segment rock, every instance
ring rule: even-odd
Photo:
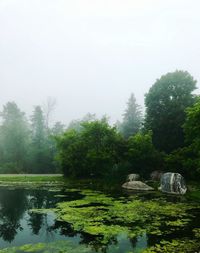
[[[160,181],[161,177],[163,174],[163,172],[158,170],[154,170],[156,171],[153,171],[150,175],[151,180],[156,181]]]
[[[127,177],[126,182],[129,182],[138,180],[140,178],[139,174],[129,174]]]
[[[182,175],[178,173],[174,173],[168,172],[169,173],[164,173],[161,177],[160,183],[161,183],[160,189],[162,192],[176,194],[185,194],[187,190],[187,188],[184,179]]]
[[[144,191],[149,191],[154,190],[153,188],[144,183],[140,181],[129,181],[131,182],[127,182],[122,185],[122,187],[129,190]]]

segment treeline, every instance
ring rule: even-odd
[[[137,103],[134,94],[130,95],[125,112],[124,111],[122,122],[118,122],[113,126],[109,125],[106,115],[101,119],[97,119],[94,114],[88,114],[80,120],[73,120],[66,129],[59,121],[51,128],[49,122],[51,110],[45,110],[40,106],[35,106],[31,118],[27,119],[26,115],[22,112],[14,102],[9,102],[4,106],[0,116],[0,173],[53,173],[62,171],[65,176],[78,178],[85,177],[118,177],[132,173],[138,173],[142,176],[148,178],[150,173],[155,170],[178,172],[189,178],[197,178],[200,174],[200,97],[194,94],[196,87],[196,81],[188,72],[180,71],[176,71],[164,75],[154,83],[147,94],[145,94],[145,112],[143,113],[141,108]]]
[[[64,131],[63,126],[59,121],[50,129],[48,119],[50,111],[45,114],[41,106],[35,106],[32,114],[30,120],[28,120],[24,112],[21,111],[15,102],[9,102],[3,106],[3,109],[0,115],[1,120],[0,129],[0,173],[53,173],[59,171],[59,166],[55,159],[56,153],[57,152],[56,143],[54,136],[60,134]]]
[[[124,114],[122,122],[117,122],[115,127],[110,126],[105,117],[101,120],[92,119],[88,122],[77,122],[61,136],[57,138],[60,165],[63,171],[66,176],[81,177],[105,177],[103,176],[117,177],[131,173],[138,173],[147,178],[152,171],[157,170],[178,172],[189,178],[195,178],[200,175],[200,98],[193,93],[196,88],[196,82],[188,72],[180,71],[175,72],[164,75],[153,84],[149,91],[145,96],[145,115],[142,117],[141,108],[137,103],[134,94],[131,95]]]

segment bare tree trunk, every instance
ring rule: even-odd
[[[52,118],[52,114],[55,108],[56,104],[56,99],[52,97],[48,97],[46,102],[44,103],[43,107],[45,119],[45,126],[47,130],[49,130],[49,126],[51,122]]]

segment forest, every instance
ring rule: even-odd
[[[35,106],[29,119],[15,102],[8,102],[4,105],[0,114],[0,173],[34,173],[38,174],[57,173],[63,173],[66,177],[75,178],[102,178],[111,175],[119,178],[131,173],[139,173],[144,178],[148,178],[150,173],[155,170],[177,172],[189,179],[196,179],[200,174],[200,97],[195,93],[197,81],[186,71],[177,71],[166,74],[157,79],[145,95],[145,111],[137,103],[134,93],[130,94],[122,119],[111,126],[107,116],[99,119],[93,114],[89,113],[81,119],[71,121],[67,127],[60,122],[56,122],[52,127],[49,121],[51,110],[51,106],[45,108],[39,105]]]

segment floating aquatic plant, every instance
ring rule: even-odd
[[[102,192],[89,190],[80,190],[73,189],[72,193],[77,193],[82,197],[76,200],[64,201],[58,203],[54,209],[34,209],[29,211],[33,212],[42,213],[52,211],[56,214],[57,220],[64,221],[76,234],[81,233],[82,245],[77,245],[67,244],[67,242],[57,242],[49,244],[42,244],[28,245],[2,250],[0,253],[24,253],[28,252],[39,253],[49,253],[53,252],[57,253],[80,252],[104,252],[108,249],[110,250],[109,245],[117,245],[117,241],[120,235],[125,236],[131,243],[133,249],[139,237],[146,235],[146,239],[153,237],[157,238],[157,242],[147,249],[147,245],[141,250],[136,252],[152,253],[163,252],[176,252],[180,253],[187,252],[193,252],[199,248],[200,229],[193,227],[193,231],[194,239],[190,238],[177,238],[173,235],[180,234],[186,229],[194,218],[191,210],[199,208],[196,204],[168,201],[160,195],[150,199],[138,197],[137,194],[127,197],[114,197],[110,195],[103,194]],[[68,189],[66,195],[71,191]],[[184,251],[187,247],[189,251]],[[56,196],[60,198],[61,194]],[[63,192],[61,197],[64,197]]]
[[[87,247],[83,245],[78,245],[72,242],[66,241],[55,241],[57,242],[49,243],[43,243],[31,244],[27,244],[22,246],[16,247],[7,248],[2,250],[0,250],[0,253],[94,253],[91,248]]]
[[[81,193],[85,195],[83,199],[59,203],[57,206],[56,213],[60,220],[70,223],[73,229],[78,232],[81,232],[96,236],[100,236],[102,244],[106,244],[115,237],[121,233],[126,233],[129,238],[134,238],[145,233],[159,236],[166,234],[174,233],[174,231],[183,229],[191,220],[192,216],[188,211],[194,207],[185,203],[176,203],[168,202],[164,199],[160,199],[144,201],[134,197],[117,199],[98,192],[85,190]]]
[[[162,240],[160,243],[143,251],[142,253],[195,253],[199,252],[200,248],[200,244],[199,240],[190,240],[186,238],[185,239],[179,240],[173,240],[169,242],[169,241]]]

